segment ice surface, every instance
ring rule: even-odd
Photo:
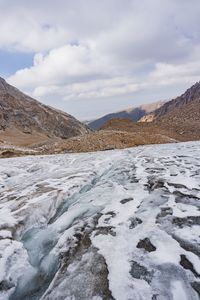
[[[49,300],[59,299],[92,300],[108,299],[125,300],[199,300],[200,277],[200,142],[191,142],[179,144],[154,145],[122,150],[95,153],[13,158],[0,160],[0,300],[34,299]]]
[[[176,300],[188,300],[188,298],[184,291],[183,286],[182,288],[182,283],[179,281],[174,281],[172,284],[172,289],[173,299]]]

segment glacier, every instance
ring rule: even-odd
[[[200,148],[200,142],[190,142],[186,143],[144,146],[130,149],[78,154],[64,154],[48,156],[30,156],[0,160],[0,300],[36,299],[47,300],[111,300],[198,300],[200,293]]]

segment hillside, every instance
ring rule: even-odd
[[[180,136],[177,138],[182,141],[199,140],[200,138],[200,98],[196,98],[198,99],[193,100],[182,106],[178,106],[173,110],[162,116],[160,116],[153,122],[152,123],[164,129],[165,128],[170,128],[170,130],[174,132],[174,137]]]
[[[161,124],[153,123],[144,123],[136,122],[126,119],[112,119],[102,126],[100,131],[108,131],[106,130],[112,131],[127,132],[133,134],[135,138],[135,141],[136,145],[153,144],[165,143],[179,141],[177,136],[175,137],[169,128],[167,130],[163,125],[163,129],[160,125]]]
[[[150,141],[150,136],[152,136],[160,134],[160,136],[164,136],[173,139],[177,141],[183,141],[200,140],[200,83],[196,83],[196,84],[186,91],[184,94],[177,98],[166,103],[152,114],[146,116],[138,122],[134,122],[129,120],[123,119],[113,119],[105,123],[101,128],[103,130],[115,130],[133,133],[140,139],[141,135],[146,135],[146,144],[152,143]],[[155,143],[157,143],[157,138],[155,137]]]
[[[169,136],[169,131],[163,130],[159,127],[154,126],[154,128],[150,127],[149,124],[144,123],[140,123],[134,122],[128,119],[112,119],[105,124],[100,130],[79,136],[71,138],[64,140],[60,143],[55,142],[48,145],[42,145],[37,145],[37,149],[43,151],[44,147],[45,146],[45,152],[49,153],[72,152],[82,152],[99,151],[115,149],[120,149],[138,146],[148,144],[157,144],[172,143],[177,142],[177,140]]]
[[[198,99],[200,99],[200,82],[197,82],[184,93],[180,96],[165,103],[161,107],[157,109],[153,112],[143,117],[140,121],[143,122],[150,122],[159,118],[165,117],[164,116],[174,112],[175,109],[178,115],[179,109],[186,109],[187,105]]]
[[[0,124],[1,128],[0,133],[0,156],[4,157],[28,154],[49,154],[67,152],[83,152],[114,149],[119,149],[148,144],[156,144],[196,140],[200,140],[200,84],[196,84],[179,97],[166,103],[156,111],[156,117],[150,122],[135,122],[127,118],[115,118],[109,120],[101,126],[100,130],[93,132],[84,125],[71,116],[67,114],[46,106],[31,98],[25,95],[16,89],[8,85],[5,81],[1,80],[0,107],[1,107]],[[22,147],[12,149],[13,145]]]
[[[83,124],[70,115],[61,111],[55,109],[41,103],[24,94],[17,89],[7,83],[4,79],[0,78],[0,144],[8,143],[9,144],[23,146],[28,146],[54,138],[64,139],[83,134],[91,131]]]
[[[146,104],[136,107],[131,108],[121,111],[109,114],[106,115],[100,118],[87,123],[89,127],[96,130],[103,126],[106,122],[112,119],[120,118],[124,118],[129,119],[134,121],[138,121],[139,120],[144,116],[148,114],[162,106],[165,102],[164,101],[160,101],[154,103]]]

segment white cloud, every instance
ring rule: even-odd
[[[29,52],[37,52],[50,50],[55,47],[66,45],[68,43],[73,43],[80,39],[81,40],[95,37],[101,32],[106,30],[111,27],[116,25],[119,20],[124,17],[132,1],[130,0],[126,0],[126,4],[125,6],[121,0],[100,0],[77,0],[73,1],[69,0],[41,0],[30,1],[24,0],[0,0],[0,16],[1,20],[0,43],[0,47],[6,48],[10,50],[15,50]]]
[[[200,80],[200,60],[197,61],[187,62],[180,64],[176,65],[163,63],[157,63],[153,72],[151,72],[149,76],[149,80],[152,82],[157,82],[161,85],[169,85],[179,83],[186,83],[191,84],[195,82]]]
[[[39,53],[35,55],[33,65],[32,67],[23,69],[16,72],[16,74],[9,79],[15,82],[20,85],[32,88],[39,85],[51,85],[67,83],[73,81],[95,74],[99,69],[99,72],[103,71],[100,65],[100,60],[93,56],[93,52],[86,46],[82,45],[67,45],[62,47],[56,48],[52,50],[46,55]]]
[[[40,98],[53,93],[57,94],[66,100],[86,98],[93,98],[112,97],[118,95],[123,95],[128,93],[132,93],[137,91],[143,86],[140,84],[134,83],[133,78],[118,77],[110,79],[102,79],[92,80],[86,83],[75,83],[67,85],[62,86],[54,86],[48,87],[40,86],[34,90],[34,96]]]
[[[0,47],[12,51],[31,52],[35,53],[33,65],[28,68],[19,70],[8,79],[10,83],[46,101],[53,97],[72,104],[74,100],[94,98],[100,100],[104,98],[112,99],[116,96],[126,96],[146,89],[153,99],[154,88],[169,86],[169,89],[177,84],[189,85],[200,78],[199,58],[200,40],[200,29],[199,25],[200,5],[199,0],[143,0],[139,1],[135,0],[78,0],[74,1],[66,0],[53,1],[49,0],[37,1],[13,0],[0,0],[1,31],[0,36]]]

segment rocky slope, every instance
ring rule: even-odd
[[[100,118],[87,123],[89,127],[96,130],[103,126],[106,122],[112,119],[120,118],[124,118],[129,119],[134,121],[138,121],[139,120],[144,116],[148,114],[162,106],[165,102],[163,101],[159,101],[161,102],[150,103],[152,104],[146,104],[136,107],[130,108],[126,110],[121,111],[114,113],[108,114]]]
[[[128,133],[131,134],[134,138],[135,145],[156,144],[174,142],[178,142],[179,140],[179,134],[175,135],[173,130],[171,128],[167,128],[163,127],[159,124],[155,123],[144,123],[136,122],[126,119],[113,119],[105,123],[102,127],[100,131],[108,131]]]
[[[65,139],[74,136],[80,135],[89,132],[88,128],[69,114],[60,111],[45,105],[29,97],[7,83],[4,79],[0,78],[0,143],[10,143],[14,145],[18,145],[29,146],[35,143],[41,142],[55,137]]]
[[[181,96],[175,99],[165,103],[162,107],[157,110],[152,114],[146,116],[139,122],[134,122],[129,120],[121,119],[113,119],[104,124],[101,129],[106,130],[115,130],[127,132],[132,132],[139,137],[146,134],[146,143],[149,144],[150,143],[148,135],[153,136],[159,134],[178,141],[183,141],[200,140],[200,83],[197,83],[189,89]],[[156,137],[154,142],[157,143]]]
[[[178,97],[172,100],[167,102],[159,108],[154,111],[154,112],[147,115],[143,117],[140,121],[143,122],[150,122],[159,118],[161,118],[174,112],[175,109],[178,117],[179,110],[183,110],[187,109],[187,105],[199,99],[200,99],[200,82],[198,82],[188,89],[185,93]]]
[[[175,142],[196,140],[200,140],[200,83],[198,83],[189,89],[181,96],[173,100],[166,103],[156,111],[157,116],[155,119],[151,117],[152,122],[135,122],[126,118],[117,118],[108,120],[97,132],[77,138],[70,139],[61,147],[67,151],[87,151],[91,151],[130,147],[147,144],[154,144]]]
[[[176,107],[173,111],[166,114],[157,118],[153,123],[152,121],[152,125],[155,124],[159,127],[164,129],[165,128],[169,129],[172,133],[174,137],[182,141],[200,140],[200,98],[195,99],[190,102],[189,102],[183,106],[179,107]]]
[[[2,160],[0,166],[0,300],[6,300],[73,300],[181,300],[199,300],[200,290],[200,175],[199,171],[200,151],[200,142],[191,143],[147,146],[131,149],[106,152],[17,158]]]
[[[0,117],[0,157],[4,157],[28,154],[47,154],[67,152],[82,152],[104,150],[130,147],[147,144],[155,144],[196,140],[200,140],[200,83],[196,84],[181,96],[164,104],[160,109],[156,110],[157,117],[151,117],[152,122],[135,122],[127,118],[121,118],[111,119],[105,123],[98,131],[92,132],[84,125],[72,117],[66,114],[46,106],[32,99],[5,83],[5,81],[1,80],[0,97],[1,114]],[[5,141],[14,145],[22,146],[19,148],[15,148],[10,145],[5,145]]]
[[[72,138],[66,140],[61,143],[56,143],[47,148],[47,153],[78,152],[104,151],[114,149],[120,149],[138,146],[148,144],[156,144],[176,142],[177,141],[167,136],[162,134],[158,131],[154,133],[145,132],[141,132],[140,134],[134,132],[119,130],[112,129],[108,130],[104,130],[96,131],[92,133]]]

